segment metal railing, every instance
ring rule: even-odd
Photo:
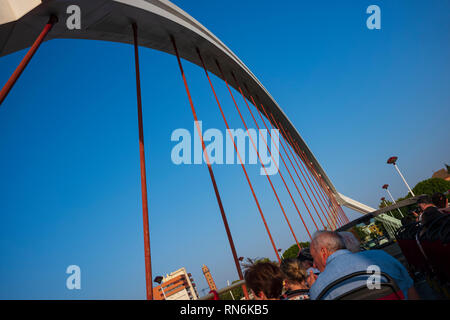
[[[233,289],[241,286],[245,284],[245,280],[240,280],[242,281],[238,281],[228,286],[218,290],[217,292],[219,295],[223,293],[225,293],[232,290]],[[215,296],[211,293],[199,298],[199,300],[209,300],[213,298]]]
[[[371,219],[391,211],[412,205],[417,203],[418,199],[424,195],[420,195],[418,196],[417,196],[400,201],[395,204],[379,209],[370,213],[368,213],[361,217],[350,222],[336,230],[337,231],[345,231],[359,224],[369,222]]]

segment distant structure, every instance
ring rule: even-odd
[[[446,168],[441,169],[433,173],[432,178],[439,178],[443,179],[447,181],[450,181],[450,168],[447,164],[446,167]]]
[[[217,288],[210,272],[207,266],[205,265],[203,265],[202,268],[203,273],[206,279],[209,286],[210,290],[214,290],[217,291]]]
[[[169,274],[164,277],[161,284],[153,288],[153,300],[196,300],[200,297],[197,292],[195,284],[190,273],[187,273],[185,268],[183,267]]]

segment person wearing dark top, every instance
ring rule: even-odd
[[[432,199],[433,204],[442,212],[445,213],[450,213],[450,209],[448,206],[448,200],[446,196],[442,193],[440,192],[436,192],[438,193],[433,194]]]
[[[427,195],[426,195],[419,197],[417,204],[421,211],[421,213],[418,218],[418,219],[424,227],[425,226],[429,224],[429,223],[443,214],[433,203],[431,197]]]

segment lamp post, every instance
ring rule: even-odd
[[[392,227],[389,223],[386,223],[386,225],[392,234],[394,234],[394,231]],[[387,208],[388,204],[385,199],[384,197],[381,198],[382,204],[384,204]],[[386,214],[388,216],[390,216],[394,218],[394,217],[391,211],[389,211],[390,215]]]
[[[383,197],[380,199],[383,205],[384,204],[387,208],[389,206],[385,198],[386,197]],[[393,215],[391,211],[388,212],[391,214],[392,218],[393,216]]]
[[[415,195],[406,181],[404,177],[400,171],[397,165],[396,166],[396,162],[398,158],[398,157],[393,156],[395,157],[391,157],[387,160],[387,164],[393,164],[396,169],[398,172],[400,176],[404,182],[412,196],[414,197]]]
[[[164,298],[164,300],[167,300],[167,298],[163,289],[163,287],[161,283],[162,283],[163,277],[161,276],[157,276],[156,278],[155,276],[154,282],[158,283],[160,285]]]
[[[233,301],[234,300],[235,300],[234,296],[232,292],[232,290],[229,291]],[[227,282],[227,286],[230,286],[230,283],[228,279]]]
[[[392,200],[395,205],[396,203],[392,195],[388,189],[388,186],[390,185],[386,184],[381,187],[386,190]],[[404,216],[399,208],[397,208],[397,209],[402,217],[404,217]]]

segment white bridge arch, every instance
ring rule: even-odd
[[[237,86],[231,75],[232,71],[240,83],[244,83],[248,89],[289,133],[305,153],[309,162],[320,175],[335,197],[338,203],[364,214],[376,210],[339,193],[334,186],[302,137],[274,99],[250,70],[223,42],[191,16],[167,0],[80,0],[76,1],[58,0],[0,0],[0,57],[28,47],[32,44],[51,15],[57,16],[60,22],[55,25],[45,40],[60,38],[87,39],[109,41],[133,44],[133,34],[131,24],[136,23],[139,27],[139,45],[175,55],[170,36],[176,39],[180,57],[200,66],[201,62],[197,56],[196,47],[201,51],[207,69],[223,80],[215,61],[219,61],[230,85],[237,90]],[[67,7],[72,4],[76,4],[81,8],[82,25],[80,30],[70,30],[66,27]]]

